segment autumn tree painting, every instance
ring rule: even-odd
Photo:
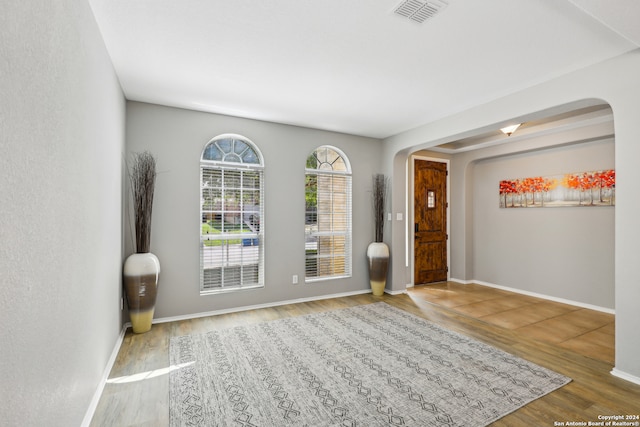
[[[587,172],[549,177],[532,177],[510,180],[502,180],[499,185],[500,203],[500,208],[531,207],[578,206],[610,206],[615,205],[615,169]]]

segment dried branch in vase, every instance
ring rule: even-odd
[[[388,182],[388,178],[381,174],[375,174],[373,177],[372,196],[374,217],[375,237],[375,242],[383,242],[384,220]]]
[[[134,154],[129,178],[131,183],[134,210],[136,253],[149,253],[150,247],[152,210],[156,172],[156,160],[148,151]]]

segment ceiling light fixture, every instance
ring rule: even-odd
[[[508,136],[511,136],[520,125],[521,127],[521,124],[514,124],[516,125],[511,125],[500,129],[502,132]]]

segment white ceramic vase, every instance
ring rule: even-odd
[[[124,263],[123,274],[124,284],[132,327],[134,333],[143,333],[150,330],[154,313],[157,294],[158,280],[160,269],[160,264],[158,259],[153,253],[136,253],[129,256]]]
[[[389,247],[383,242],[373,242],[368,247],[367,252],[367,256],[369,263],[369,269],[370,285],[374,296],[379,296],[383,295],[386,284],[389,260]]]

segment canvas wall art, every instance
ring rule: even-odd
[[[545,177],[533,177],[510,180],[502,180],[499,185],[500,203],[500,208],[518,208],[588,206],[615,206],[615,170],[611,169]]]

